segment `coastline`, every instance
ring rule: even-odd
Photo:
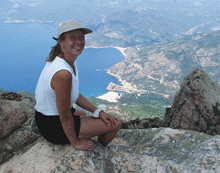
[[[118,50],[122,53],[125,58],[127,57],[125,56],[127,56],[125,52],[128,48],[119,47],[109,46],[97,47],[99,46],[95,47],[97,46],[88,46],[84,47],[87,49],[88,48],[100,49],[105,48],[113,48]]]
[[[127,56],[125,52],[128,48],[116,47],[112,47],[119,50],[123,55],[123,57],[124,55],[126,59],[126,55]]]
[[[104,94],[97,97],[96,98],[104,100],[111,102],[119,102],[116,100],[120,98],[120,97],[119,93],[117,91],[109,90],[108,92]],[[125,52],[128,48],[116,47],[109,46],[103,47],[97,47],[89,46],[85,48],[93,48],[97,49],[106,48],[113,48],[119,50],[123,55],[126,60],[126,56],[127,56]],[[112,75],[111,74],[107,72],[110,75],[115,77],[119,80],[120,83],[124,83],[120,80],[121,79],[116,77],[116,76]]]

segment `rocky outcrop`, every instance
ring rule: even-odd
[[[137,119],[122,123],[122,129],[140,129],[155,128],[164,127],[164,123],[160,118],[156,117],[154,118],[147,118],[141,119],[137,118]]]
[[[11,172],[36,173],[41,172],[41,173],[54,172],[58,173],[69,172],[82,172],[86,173],[97,172],[101,173],[108,172],[119,172],[123,173],[132,172],[143,172],[147,173],[156,172],[160,173],[195,172],[220,172],[220,156],[219,152],[220,146],[220,135],[213,136],[201,133],[190,131],[166,128],[152,128],[154,129],[134,130],[120,130],[113,142],[106,148],[104,148],[95,142],[96,149],[90,152],[88,151],[76,150],[70,145],[55,145],[48,142],[41,138],[25,153],[16,155],[9,161],[0,166],[0,173]]]
[[[23,150],[23,148],[29,145],[39,138],[39,135],[33,133],[32,126],[35,127],[33,122],[33,104],[34,106],[33,100],[12,92],[8,92],[10,93],[2,93],[1,98],[5,100],[0,100],[0,164],[7,161],[16,154],[16,152]]]
[[[169,127],[177,129],[187,129],[210,134],[214,135],[216,134],[220,134],[220,89],[218,85],[202,70],[196,67],[184,80],[179,91],[178,91],[176,95],[171,109],[167,109],[166,115],[164,119],[165,127]]]
[[[0,100],[0,139],[2,139],[9,135],[11,132],[18,128],[27,120],[27,116],[25,111],[23,107],[19,102],[13,101],[12,102],[8,101]]]
[[[12,92],[6,92],[0,95],[2,96],[0,98],[3,100],[9,100],[20,101],[24,99],[25,97],[17,93],[10,91]]]
[[[25,148],[30,145],[40,137],[31,131],[23,127],[17,129],[8,136],[2,140],[0,142],[1,146],[0,144],[0,164],[5,162],[12,158],[13,156],[25,151]]]

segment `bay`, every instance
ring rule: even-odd
[[[56,36],[56,32],[59,26],[58,24],[32,21],[21,23],[5,23],[0,21],[0,61],[0,88],[11,91],[18,92],[24,90],[34,93],[39,76],[46,62],[45,60],[48,56],[52,46],[57,43],[51,38]],[[113,65],[125,59],[124,56],[118,49],[112,48],[86,48],[83,52],[77,59],[77,64],[79,71],[80,91],[84,96],[89,97],[93,96],[96,97],[106,93],[107,92],[106,88],[110,82],[120,84],[117,79],[107,74],[107,70]]]

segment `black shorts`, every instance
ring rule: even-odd
[[[61,121],[60,120],[59,115],[55,116],[46,116],[41,113],[37,111],[35,111],[35,117],[37,126],[41,135],[47,140],[55,144],[68,144],[70,143],[62,127]],[[77,139],[79,134],[81,122],[80,121],[80,117],[78,116],[74,116],[75,109],[71,107],[71,111],[74,119],[75,131],[77,137]]]

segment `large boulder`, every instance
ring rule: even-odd
[[[0,100],[0,140],[6,137],[13,131],[18,128],[27,120],[27,116],[26,111],[25,111],[23,106],[20,103],[16,101],[10,101]]]
[[[24,97],[12,92],[8,92],[10,93],[2,94],[2,99],[9,99],[7,100],[0,100],[0,164],[6,162],[18,152],[22,151],[25,147],[29,145],[39,138],[39,137],[40,136],[33,132],[32,128],[34,129],[35,126],[33,122],[34,111],[33,106],[34,106],[34,102],[32,99]],[[9,100],[19,100],[17,101],[7,101]]]
[[[164,119],[165,127],[169,127],[177,129],[187,129],[210,134],[214,135],[216,134],[220,134],[220,89],[218,85],[202,70],[196,67],[184,80],[181,86],[174,99],[173,105],[172,105],[171,109],[167,109],[166,115]]]
[[[31,131],[28,130],[23,127],[21,127],[12,132],[11,134],[2,140],[0,142],[0,164],[1,164],[7,161],[12,158],[12,157],[18,153],[23,152],[26,147],[30,145],[40,137],[41,136],[37,135]]]
[[[193,172],[220,172],[220,155],[219,151],[220,147],[220,135],[212,136],[207,134],[191,131],[167,128],[154,128],[152,129],[148,129],[120,130],[113,142],[105,149],[96,142],[95,143],[96,147],[94,151],[88,151],[76,150],[70,145],[55,145],[48,142],[42,138],[39,139],[35,145],[31,147],[28,151],[22,154],[15,155],[12,159],[0,166],[0,173],[10,172],[35,173],[42,172],[40,173],[55,172],[57,173],[70,172],[86,173],[97,172],[101,173],[106,172],[119,172],[123,173],[132,172],[147,173],[156,172],[160,173]]]

